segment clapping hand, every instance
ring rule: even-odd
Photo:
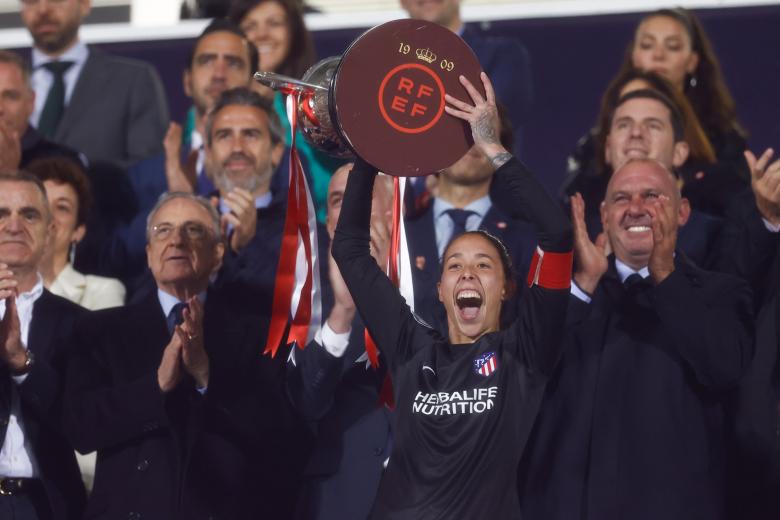
[[[187,306],[183,311],[184,322],[176,328],[176,333],[180,338],[182,346],[182,353],[181,357],[184,370],[193,377],[198,388],[208,388],[210,366],[208,356],[205,349],[203,334],[203,306],[196,295],[187,299]]]
[[[574,248],[577,268],[574,274],[574,280],[579,288],[589,294],[593,294],[601,278],[608,268],[607,256],[611,253],[608,239],[604,231],[597,236],[595,243],[590,240],[585,220],[585,201],[578,192],[574,196],[570,197],[571,207],[571,216],[573,228]]]
[[[8,365],[12,372],[22,370],[27,359],[26,350],[21,341],[21,329],[16,302],[17,288],[17,282],[6,264],[0,264],[0,299],[5,300],[5,313],[0,323],[0,361]]]
[[[652,222],[653,248],[648,263],[648,269],[651,277],[656,285],[660,283],[675,270],[674,261],[674,252],[676,247],[678,226],[676,221],[677,217],[675,209],[670,198],[665,195],[660,195],[649,207]]]
[[[240,188],[235,188],[224,197],[224,201],[230,211],[221,216],[223,229],[226,232],[228,225],[233,226],[233,232],[230,241],[230,247],[236,254],[247,245],[254,237],[256,233],[257,221],[257,212],[252,194],[247,190]]]
[[[751,151],[745,151],[745,156],[751,172],[751,185],[758,209],[762,217],[775,226],[780,225],[780,159],[770,164],[774,151],[770,147],[757,159]]]

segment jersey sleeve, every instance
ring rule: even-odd
[[[404,299],[370,254],[370,236],[369,232],[372,194],[377,170],[359,159],[349,175],[332,247],[332,255],[352,296],[359,314],[379,349],[392,366],[408,357],[413,349],[404,338],[413,336],[411,329],[419,327]]]
[[[549,375],[560,357],[568,303],[572,263],[572,234],[570,222],[559,206],[527,168],[516,159],[512,159],[496,171],[495,178],[499,190],[508,196],[508,212],[531,223],[535,228],[538,240],[538,246],[532,260],[527,279],[529,290],[525,291],[516,322],[511,326],[515,333],[510,335],[510,348],[517,349],[516,356],[530,370]]]

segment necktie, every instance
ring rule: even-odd
[[[624,282],[624,285],[628,288],[632,288],[637,284],[641,283],[645,280],[641,275],[637,273],[632,273],[634,274],[629,275]]]
[[[53,80],[42,111],[38,126],[38,131],[44,136],[48,138],[53,138],[65,109],[65,92],[64,73],[75,63],[70,61],[54,61],[43,64],[43,67],[51,73]]]
[[[453,230],[449,242],[451,241],[466,231],[466,223],[469,216],[477,214],[473,211],[454,208],[445,211],[445,212],[453,222]]]
[[[180,325],[183,321],[183,311],[186,306],[186,304],[182,302],[178,302],[173,306],[168,315],[166,319],[168,327],[169,334],[173,334],[176,325]]]

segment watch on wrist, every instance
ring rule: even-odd
[[[19,376],[29,373],[31,369],[35,362],[35,357],[32,351],[28,349],[26,352],[26,358],[24,364],[21,369],[13,371],[13,375]]]

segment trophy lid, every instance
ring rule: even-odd
[[[458,35],[436,23],[406,19],[388,22],[367,31],[348,48],[339,65],[331,94],[340,132],[351,148],[367,161],[385,173],[398,176],[416,176],[430,174],[452,165],[466,153],[473,143],[469,124],[444,112],[446,92],[459,99],[470,102],[470,97],[459,81],[459,76],[464,75],[485,95],[479,75],[482,69],[472,50]]]

